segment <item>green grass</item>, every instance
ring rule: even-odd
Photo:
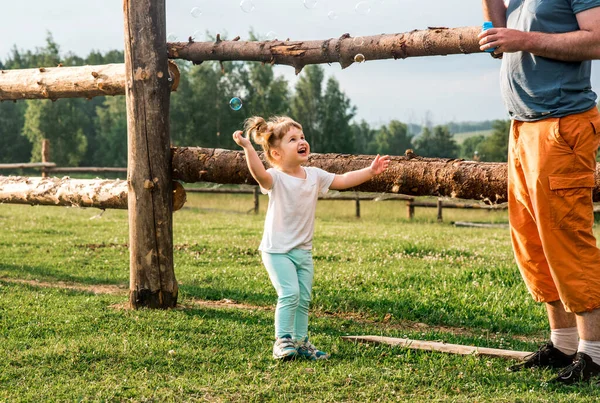
[[[256,249],[261,237],[266,199],[262,196],[260,215],[245,214],[252,206],[252,195],[191,195],[185,209],[174,214],[175,271],[180,284],[180,309],[164,311],[118,309],[125,301],[129,272],[127,212],[110,210],[97,219],[98,210],[0,205],[0,339],[3,343],[0,364],[0,401],[386,401],[549,401],[589,401],[600,397],[600,393],[590,387],[550,388],[543,382],[553,374],[549,371],[505,372],[506,360],[425,352],[394,347],[354,344],[341,340],[340,336],[368,334],[531,351],[548,333],[543,307],[531,301],[514,264],[507,229],[454,228],[450,221],[506,222],[506,212],[444,210],[445,224],[435,223],[435,209],[417,208],[415,221],[407,222],[404,201],[361,202],[362,219],[354,218],[354,201],[320,201],[318,205],[314,254],[316,271],[310,329],[314,344],[333,353],[331,361],[277,363],[272,360],[273,312],[276,297]],[[124,287],[124,293],[115,295],[63,289],[60,281],[85,286],[104,285]],[[227,299],[242,304],[247,308],[209,306],[200,301]],[[35,280],[56,285],[40,287]]]
[[[462,144],[466,138],[473,137],[473,136],[482,135],[486,137],[492,134],[493,130],[489,129],[491,130],[484,130],[467,132],[455,133],[453,136],[456,141],[458,144]]]

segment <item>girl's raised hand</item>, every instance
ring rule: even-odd
[[[233,133],[233,138],[236,143],[243,148],[251,146],[251,142],[250,142],[249,138],[243,135],[243,131],[239,130]]]
[[[380,157],[379,153],[372,163],[370,168],[373,174],[373,175],[377,175],[381,173],[386,170],[389,164],[390,158],[388,155],[387,155]]]

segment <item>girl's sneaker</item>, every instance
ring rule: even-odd
[[[295,344],[290,335],[284,335],[276,340],[273,347],[273,358],[280,360],[291,360],[295,358],[298,354]]]
[[[298,356],[303,357],[310,360],[325,360],[330,358],[330,354],[319,350],[311,343],[309,341],[307,336],[303,341],[298,341],[296,345]]]

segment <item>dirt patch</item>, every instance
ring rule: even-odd
[[[46,282],[35,280],[30,280],[6,278],[1,278],[0,280],[4,282],[30,285],[35,287],[52,288],[56,288],[79,291],[97,294],[123,295],[127,295],[129,289],[123,286],[103,284],[93,285],[87,285],[76,283],[70,283],[61,281],[51,282]]]
[[[122,244],[114,243],[103,243],[101,244],[83,244],[75,245],[76,247],[94,250],[104,248],[112,248],[116,249],[121,248],[127,249],[128,248],[128,244],[126,243]]]
[[[477,332],[471,329],[461,327],[441,326],[435,326],[417,322],[395,320],[388,312],[381,321],[368,318],[363,314],[352,312],[334,312],[314,310],[310,312],[312,316],[323,318],[333,318],[350,321],[360,324],[378,327],[383,329],[429,332],[449,333],[455,335],[470,337],[478,337],[485,334],[487,338],[494,340],[507,336],[497,333],[488,334],[482,331]],[[60,281],[54,282],[5,278],[0,278],[0,281],[10,283],[25,284],[37,287],[66,289],[97,294],[122,295],[127,296],[129,291],[126,285],[110,285],[106,284],[96,285],[87,285],[76,283],[69,283]],[[236,309],[267,312],[274,311],[274,306],[260,306],[241,303],[228,299],[224,299],[217,301],[204,300],[189,298],[182,304],[178,304],[175,310],[186,309],[198,309],[199,307],[211,309]],[[526,342],[541,342],[545,340],[542,336],[529,336],[511,335],[510,338]],[[121,310],[130,310],[128,300],[109,306],[114,309]]]

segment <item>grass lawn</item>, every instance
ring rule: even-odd
[[[600,399],[600,392],[590,386],[556,388],[544,383],[554,373],[540,370],[509,374],[506,360],[426,352],[387,346],[349,343],[340,339],[345,335],[383,335],[507,349],[532,351],[549,335],[543,307],[531,300],[514,265],[507,228],[454,228],[450,221],[506,222],[506,212],[444,210],[444,224],[435,223],[436,209],[417,208],[414,222],[407,221],[404,201],[361,202],[362,219],[354,218],[354,201],[319,201],[314,250],[316,271],[310,327],[312,342],[333,356],[328,362],[275,362],[271,357],[275,295],[256,249],[261,237],[266,197],[261,199],[261,214],[245,214],[252,206],[252,195],[216,195],[192,194],[185,208],[174,215],[175,270],[180,286],[180,309],[165,311],[121,309],[127,299],[129,269],[127,213],[110,209],[98,217],[98,210],[69,208],[0,205],[0,356],[0,401],[263,401],[336,402],[373,401],[585,402]]]
[[[454,138],[458,144],[462,144],[466,138],[473,137],[473,136],[482,135],[486,137],[492,134],[493,130],[491,129],[489,130],[485,130],[466,132],[457,133],[453,135]]]

